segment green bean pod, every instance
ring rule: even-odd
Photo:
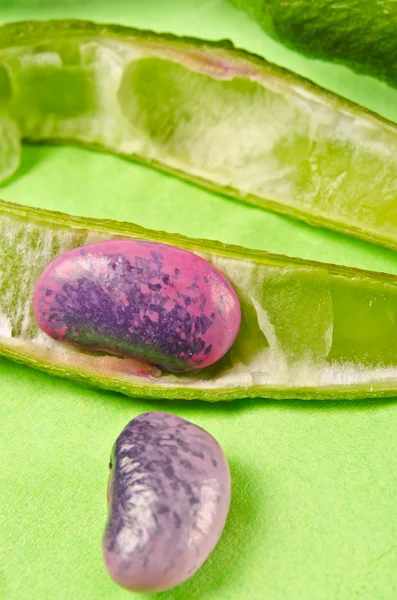
[[[286,2],[282,0],[229,0],[235,5],[244,10],[253,17],[268,34],[295,50],[309,57],[343,64],[360,74],[370,75],[384,81],[393,86],[397,87],[397,45],[395,32],[397,27],[397,7],[394,0],[349,0],[345,2],[336,2],[332,0],[290,0]]]
[[[78,217],[0,202],[0,354],[50,373],[97,387],[121,392],[128,395],[151,398],[222,400],[249,397],[282,398],[351,398],[397,396],[397,277],[389,275],[290,258],[230,245],[147,230],[136,225]],[[167,373],[127,358],[79,350],[47,337],[38,327],[33,313],[33,295],[38,278],[52,260],[75,248],[112,239],[129,239],[159,242],[194,252],[221,272],[231,283],[240,301],[242,316],[240,331],[234,344],[221,360],[203,370],[184,373]]]
[[[143,162],[211,189],[252,204],[396,249],[397,245],[397,126],[382,118],[254,55],[233,48],[229,41],[216,43],[77,21],[11,23],[0,28],[0,180],[9,177],[19,166],[21,139],[37,142],[71,142],[108,151]]]

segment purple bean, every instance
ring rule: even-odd
[[[220,359],[235,341],[241,322],[240,304],[232,287],[223,274],[194,253],[162,244],[129,240],[113,240],[80,247],[64,254],[49,264],[40,277],[34,293],[34,311],[39,327],[54,339],[76,345],[84,349],[137,358],[175,372],[183,372],[208,366]]]
[[[213,550],[223,531],[230,503],[230,476],[227,461],[219,444],[209,433],[188,421],[171,414],[150,411],[132,420],[118,437],[112,452],[108,490],[108,503],[109,515],[103,539],[103,553],[106,566],[112,578],[123,587],[136,591],[162,591],[178,585],[194,574]]]

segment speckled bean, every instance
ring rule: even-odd
[[[241,312],[238,298],[225,276],[207,262],[192,252],[162,244],[129,240],[111,240],[77,248],[57,258],[44,270],[37,283],[34,295],[34,313],[39,326],[47,334],[57,340],[71,343],[89,350],[98,350],[113,354],[138,358],[174,372],[182,372],[205,367],[219,360],[233,344],[240,326]]]
[[[103,539],[103,553],[106,566],[112,578],[123,587],[136,591],[162,591],[178,585],[194,574],[207,558],[220,538],[227,516],[230,500],[230,477],[228,465],[222,449],[214,438],[207,432],[186,420],[167,413],[153,412],[143,414],[132,420],[120,434],[113,448],[108,489],[109,516]]]

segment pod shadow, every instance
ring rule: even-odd
[[[338,411],[342,410],[349,411],[374,410],[383,408],[397,403],[397,398],[384,398],[353,400],[301,400],[292,398],[287,400],[268,399],[260,398],[254,399],[250,398],[240,399],[226,402],[224,401],[213,403],[202,401],[164,400],[160,401],[156,400],[149,400],[145,401],[146,406],[150,404],[152,410],[168,410],[171,412],[183,411],[185,414],[191,412],[191,414],[204,412],[219,416],[226,413],[238,413],[246,411],[273,409],[278,408],[283,409],[305,411]]]
[[[6,187],[30,172],[38,164],[43,161],[48,153],[48,149],[44,146],[32,145],[27,145],[24,143],[22,147],[21,160],[20,164],[16,171],[0,184],[0,189],[6,188]]]
[[[269,504],[265,497],[260,505],[255,499],[258,493],[263,494],[263,483],[260,490],[256,490],[255,481],[259,480],[255,474],[253,465],[242,462],[240,458],[233,456],[229,461],[232,483],[232,499],[228,517],[224,531],[216,547],[204,564],[191,579],[169,591],[153,594],[139,594],[140,599],[183,600],[197,598],[218,598],[220,593],[225,593],[225,589],[235,589],[244,584],[249,563],[259,564],[260,558],[256,556],[250,532],[255,532],[266,529],[266,523],[269,519]]]

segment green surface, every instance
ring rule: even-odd
[[[223,537],[210,559],[191,581],[173,591],[157,596],[165,599],[274,600],[395,600],[397,593],[397,523],[395,507],[395,486],[397,471],[397,415],[394,401],[349,402],[243,401],[215,405],[175,402],[140,402],[109,393],[91,391],[1,359],[0,364],[0,455],[2,459],[0,482],[0,597],[5,600],[120,600],[136,597],[116,587],[108,578],[101,561],[100,538],[105,521],[107,465],[112,443],[125,424],[140,412],[153,409],[170,410],[208,429],[221,443],[230,462],[233,484],[233,497],[230,515]],[[147,226],[199,237],[214,238],[292,255],[397,273],[397,254],[326,232],[220,198],[172,178],[122,160],[72,148],[39,148],[24,149],[22,173],[0,189],[3,199],[80,214],[131,220]],[[25,18],[82,17],[214,38],[231,36],[236,43],[258,52],[393,118],[397,112],[397,95],[382,84],[347,73],[346,69],[309,62],[267,40],[258,27],[222,1],[177,0],[169,5],[161,0],[66,1],[55,4],[52,0],[4,1],[0,9],[0,21]]]

